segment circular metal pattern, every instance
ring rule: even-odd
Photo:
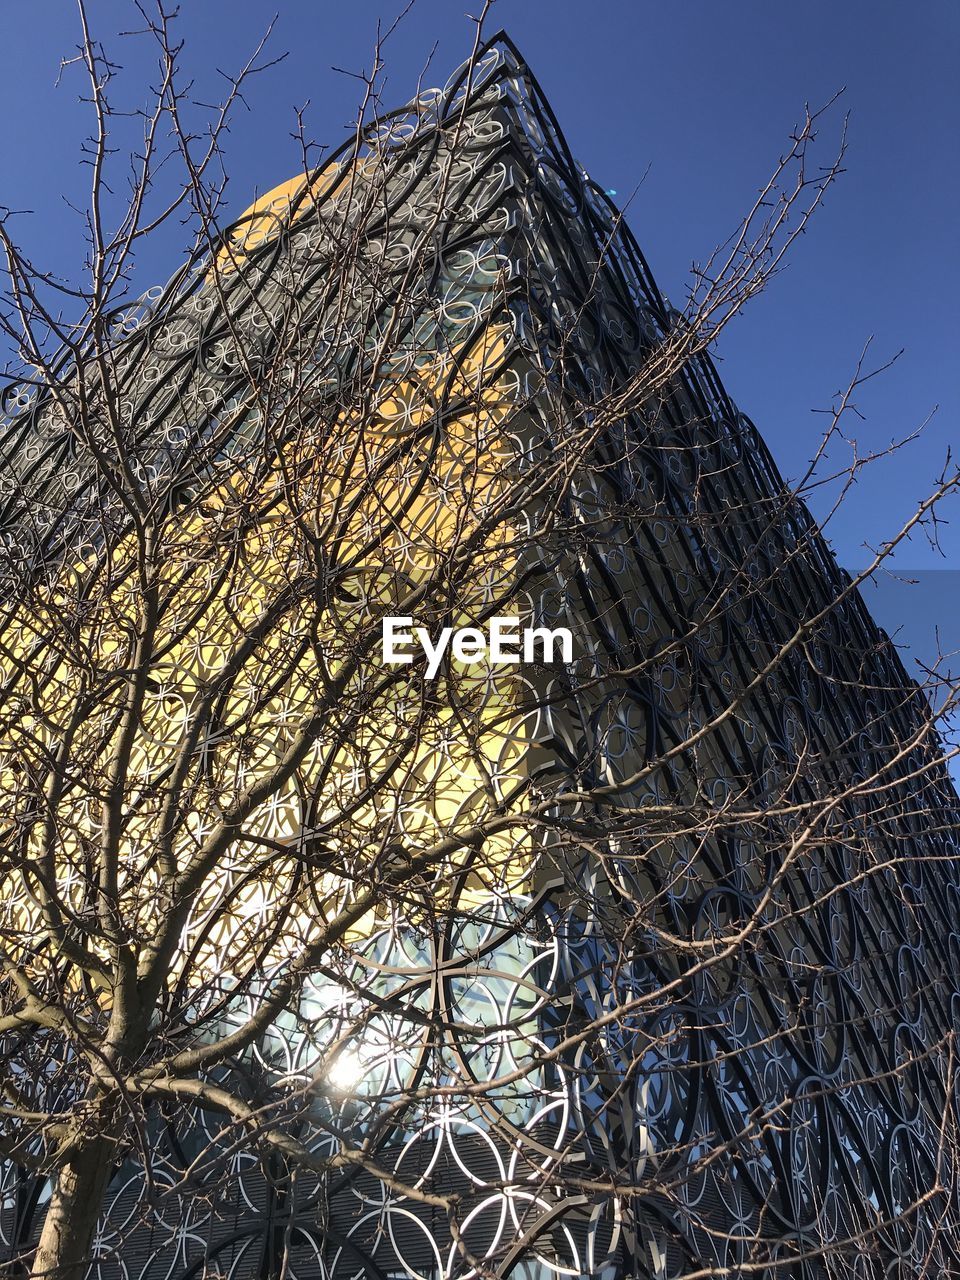
[[[943,771],[895,748],[918,731],[923,712],[893,649],[853,593],[827,609],[846,585],[804,509],[791,501],[753,425],[731,405],[708,359],[697,357],[662,402],[608,430],[563,494],[564,539],[533,546],[525,609],[544,626],[571,625],[582,650],[567,672],[474,683],[470,713],[503,722],[480,738],[488,785],[505,798],[519,777],[603,788],[620,813],[648,814],[641,839],[610,837],[548,884],[521,839],[502,842],[499,885],[472,885],[470,867],[452,867],[444,912],[398,907],[313,977],[244,1063],[268,1098],[299,1097],[297,1134],[317,1155],[337,1155],[338,1133],[372,1141],[378,1164],[412,1189],[459,1192],[466,1248],[513,1279],[667,1277],[706,1265],[809,1277],[957,1274],[958,1184],[941,1136],[960,1116],[951,1038],[960,1026],[960,869],[955,852],[956,798]],[[384,122],[361,154],[338,156],[322,196],[234,229],[234,267],[215,294],[209,262],[112,316],[118,382],[131,407],[131,461],[142,484],[203,483],[217,459],[245,456],[263,426],[253,414],[234,424],[244,380],[271,361],[278,336],[297,326],[315,354],[305,395],[335,398],[369,356],[383,328],[333,323],[336,212],[357,172],[368,261],[405,286],[378,323],[396,325],[393,371],[369,434],[383,453],[404,452],[383,506],[398,533],[393,577],[357,558],[330,605],[345,630],[422,571],[420,544],[464,498],[477,435],[464,428],[463,350],[480,351],[490,449],[519,474],[547,466],[561,433],[599,396],[622,385],[675,323],[630,235],[570,156],[538,88],[508,42],[496,40],[473,69]],[[474,1276],[443,1215],[364,1170],[296,1171],[245,1150],[211,1113],[158,1107],[149,1112],[150,1180],[132,1149],[111,1183],[90,1273],[108,1280],[273,1275],[387,1280]],[[26,378],[5,388],[0,513],[5,594],[122,527],[122,514],[41,390]],[[223,899],[199,901],[185,928],[179,1016],[217,1009],[220,1034],[236,1027],[281,978],[294,942],[237,995],[223,971],[286,908],[329,910],[337,889],[301,883],[292,861],[250,892],[241,856],[222,864],[225,899],[244,902],[224,927]],[[167,744],[183,736],[205,670],[226,659],[233,636],[212,616],[203,641],[158,665],[135,762],[147,787]],[[483,801],[474,766],[449,726],[423,749],[402,793],[397,828],[412,842]],[[877,813],[867,792],[839,804],[827,837],[787,868],[770,859],[799,828],[784,808],[871,777],[879,766],[890,780]],[[50,1191],[8,1163],[0,1167],[0,1236],[12,1256],[33,1238]],[[363,752],[337,761],[340,788],[361,797],[371,764],[409,731],[418,707],[396,695]],[[719,811],[737,793],[770,816],[690,835],[658,826],[658,806],[679,801]],[[723,712],[805,615],[825,618],[724,720],[666,767],[643,768]],[[294,784],[265,803],[253,830],[292,849],[308,839],[304,797]],[[291,553],[282,527],[242,551],[249,595],[270,590]],[[477,569],[477,597],[491,607],[519,569],[513,552]],[[304,711],[290,684],[270,697],[268,723],[281,742]],[[38,1042],[55,1093],[63,1051]],[[443,198],[445,213],[423,243],[424,209]],[[346,472],[353,443],[346,433],[329,455]],[[375,545],[383,525],[368,512],[357,535]],[[263,653],[250,687],[270,686],[271,654]],[[8,928],[29,909],[15,896],[2,904]],[[270,753],[254,743],[244,766],[253,778]],[[95,830],[98,815],[78,802],[76,829]],[[726,942],[751,917],[760,920],[748,942]],[[518,518],[517,534],[540,527],[534,510]],[[81,878],[62,889],[83,910]],[[426,476],[433,504],[416,505]],[[497,465],[483,478],[494,501]]]

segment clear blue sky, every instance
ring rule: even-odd
[[[798,474],[813,449],[821,421],[811,410],[826,407],[850,375],[864,342],[872,336],[878,362],[906,347],[897,367],[863,390],[856,433],[862,449],[880,448],[939,408],[922,441],[865,473],[830,534],[842,563],[854,569],[864,563],[863,542],[877,542],[905,520],[941,466],[948,443],[958,441],[958,243],[960,6],[950,0],[807,0],[802,4],[771,4],[766,0],[498,0],[488,28],[506,27],[537,75],[578,158],[596,179],[625,198],[638,187],[627,216],[665,292],[680,299],[692,259],[702,259],[737,223],[807,102],[818,106],[842,86],[851,121],[847,170],[794,254],[792,265],[722,338],[718,354],[728,390],[761,429],[786,475]],[[271,49],[287,60],[252,84],[233,124],[227,150],[232,210],[239,214],[253,196],[298,170],[300,152],[291,137],[295,107],[311,102],[306,116],[314,139],[335,146],[356,110],[358,82],[331,69],[368,67],[377,19],[396,16],[398,0],[274,0],[192,0],[179,23],[199,96],[217,94],[217,67],[236,69],[279,7]],[[38,261],[69,274],[81,256],[81,230],[63,197],[82,200],[88,177],[79,165],[79,145],[90,120],[77,100],[82,81],[75,68],[55,87],[60,57],[76,44],[77,24],[71,0],[37,0],[2,6],[0,40],[6,53],[0,92],[5,129],[0,205],[35,211],[13,224]],[[888,586],[866,597],[881,623],[928,653],[937,622],[949,647],[960,647],[960,503],[938,558],[918,539],[896,560],[902,572],[922,570],[919,587]],[[386,48],[388,104],[409,98],[436,43],[426,83],[440,83],[469,50],[472,30],[463,0],[418,0]],[[139,23],[127,0],[90,0],[95,28],[126,68],[120,98],[137,100],[148,70],[143,41],[115,37]],[[170,228],[140,260],[138,283],[145,287],[177,265],[176,228]]]

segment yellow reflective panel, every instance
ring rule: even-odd
[[[452,662],[425,696],[407,667],[387,683],[378,644],[357,664],[356,644],[382,612],[428,581],[462,539],[477,537],[468,582],[450,603],[448,625],[475,623],[504,595],[515,613],[515,525],[496,513],[509,488],[513,400],[502,375],[509,335],[493,329],[470,349],[436,354],[434,364],[389,382],[367,419],[345,414],[338,434],[359,447],[343,451],[306,433],[292,442],[267,475],[254,457],[164,528],[156,585],[163,603],[151,643],[153,658],[129,760],[118,884],[120,912],[131,937],[148,941],[169,905],[161,854],[162,813],[174,778],[184,805],[172,846],[178,873],[190,866],[224,811],[275,771],[333,679],[352,671],[339,703],[287,782],[270,789],[199,890],[172,969],[192,982],[212,980],[260,947],[275,964],[296,955],[346,900],[377,854],[384,832],[414,853],[490,814],[523,777],[538,727],[535,690],[514,670],[489,671]],[[7,623],[0,660],[6,693],[23,697],[22,713],[5,718],[9,745],[0,759],[0,806],[15,814],[23,805],[21,769],[28,759],[41,777],[58,743],[70,739],[75,773],[51,814],[55,839],[41,822],[29,827],[26,842],[68,912],[83,920],[91,913],[93,853],[102,834],[102,798],[145,617],[136,540],[126,535],[103,558],[81,558],[43,603],[17,610]],[[528,835],[502,834],[447,858],[407,891],[411,913],[472,907],[520,888],[530,866]],[[343,570],[340,596],[318,608],[316,598],[293,587],[317,569],[311,538],[319,538]],[[7,907],[26,934],[45,926],[29,887],[6,882]],[[463,410],[439,420],[437,439],[394,446],[409,432],[429,423],[440,394]],[[77,721],[76,711],[91,686],[112,688]],[[379,927],[376,910],[352,927],[347,943]],[[291,599],[271,625],[264,620],[286,592]],[[76,614],[72,643],[64,641],[63,616]],[[193,740],[200,715],[212,724]],[[434,613],[444,593],[431,587]]]
[[[207,276],[208,281],[215,272],[227,276],[238,268],[247,255],[278,236],[291,219],[291,215],[302,212],[330,193],[339,181],[351,173],[363,173],[372,167],[372,160],[361,158],[348,163],[335,162],[312,177],[301,174],[282,182],[255,200],[229,229],[225,243],[215,259],[214,269]]]
[[[331,173],[321,175],[313,181],[308,192],[308,179],[302,175],[290,179],[276,186],[251,204],[230,229],[224,248],[217,254],[216,269],[222,274],[228,274],[236,269],[242,259],[259,246],[278,235],[283,226],[289,221],[291,210],[303,203],[309,204],[324,190],[329,187],[339,171],[336,167]]]

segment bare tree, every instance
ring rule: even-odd
[[[6,389],[1,495],[2,1122],[11,1266],[34,1278],[167,1272],[278,1275],[669,1276],[875,1274],[944,1274],[956,1233],[957,808],[935,723],[956,695],[936,671],[919,691],[863,608],[856,587],[917,527],[936,532],[937,506],[959,483],[950,467],[857,581],[839,571],[802,499],[828,478],[844,493],[870,458],[825,477],[823,463],[872,367],[860,361],[806,476],[790,487],[721,388],[705,350],[728,319],[767,284],[841,169],[844,145],[825,167],[810,158],[822,114],[808,112],[741,226],[699,273],[683,313],[667,308],[619,214],[571,160],[534,82],[506,38],[483,39],[447,86],[390,115],[379,104],[380,45],[352,140],[330,157],[304,150],[303,172],[221,231],[223,128],[246,80],[266,66],[261,46],[199,137],[168,11],[140,9],[161,73],[122,213],[109,198],[113,68],[79,8],[93,119],[87,277],[67,289],[33,264],[1,225],[8,279],[1,322],[23,365]],[[131,302],[124,295],[139,242],[185,214],[196,235],[191,259],[163,289]],[[482,646],[500,628],[506,646],[526,630],[531,648],[507,662]]]

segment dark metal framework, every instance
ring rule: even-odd
[[[771,1277],[960,1275],[960,1205],[942,1140],[944,1114],[959,1109],[949,1044],[960,1023],[960,865],[956,841],[957,798],[947,776],[919,751],[896,753],[922,730],[926,708],[801,504],[792,500],[755,428],[730,402],[708,357],[687,363],[670,396],[612,429],[564,496],[568,515],[604,513],[580,547],[535,547],[544,585],[529,593],[534,616],[589,636],[591,672],[634,668],[685,633],[695,635],[652,676],[623,676],[614,699],[581,691],[574,674],[555,678],[530,734],[544,775],[607,786],[629,808],[747,788],[756,802],[785,791],[799,806],[884,766],[891,780],[879,815],[854,799],[839,807],[835,840],[786,872],[761,939],[701,974],[683,951],[659,945],[653,925],[697,941],[750,916],[779,872],[763,862],[771,831],[725,825],[722,840],[654,842],[644,859],[612,847],[603,873],[588,857],[576,872],[601,901],[622,894],[658,904],[648,936],[639,931],[630,964],[607,919],[584,920],[550,884],[502,905],[482,936],[409,941],[401,921],[375,934],[357,960],[354,987],[407,996],[420,1017],[439,1001],[448,1022],[526,1025],[532,1041],[549,1048],[572,1022],[605,1013],[625,991],[672,990],[651,1014],[618,1023],[489,1108],[410,1115],[384,1137],[381,1154],[401,1175],[463,1191],[468,1244],[506,1276],[669,1277],[712,1264],[732,1276],[763,1255]],[[675,323],[618,211],[571,158],[550,110],[514,47],[498,37],[465,84],[464,73],[383,123],[378,171],[389,215],[367,231],[367,253],[415,253],[414,226],[442,159],[452,158],[448,210],[396,356],[397,368],[430,342],[462,342],[501,323],[511,334],[497,376],[535,392],[519,437],[531,465],[596,397],[625,383]],[[364,363],[364,334],[326,336],[335,240],[309,200],[285,212],[228,284],[229,324],[201,263],[117,318],[117,364],[135,406],[137,464],[193,484],[212,454],[251,447],[249,434],[219,432],[248,373],[232,360],[231,324],[271,349],[270,314],[294,306],[318,351],[311,393],[321,401]],[[143,1209],[144,1182],[133,1160],[117,1172],[100,1235],[101,1273],[136,1279],[271,1275],[285,1249],[293,1276],[390,1278],[471,1275],[442,1220],[364,1175],[301,1181],[236,1155],[234,1201],[212,1205],[201,1194],[163,1202],[116,1256],[125,1221]],[[0,474],[0,517],[8,591],[99,529],[111,500],[42,395],[26,379],[6,391]],[[366,1050],[367,1081],[350,1095],[318,1095],[317,1107],[360,1132],[389,1084],[443,1070],[432,1047],[416,1048],[401,1013]],[[355,1012],[319,980],[258,1053],[265,1070],[296,1072],[308,1045],[334,1038]],[[8,1166],[0,1181],[2,1235],[13,1250],[32,1237],[46,1194],[43,1184]],[[643,1192],[619,1198],[552,1190],[549,1169],[565,1160],[630,1181]],[[634,785],[636,766],[682,740],[754,681],[744,706],[702,744]],[[206,1131],[158,1129],[155,1179],[172,1185]],[[470,1071],[504,1071],[517,1047],[482,1036],[449,1048]],[[763,681],[755,676],[805,619],[823,616]],[[723,592],[732,602],[717,622],[702,621]],[[789,780],[802,751],[815,762]]]

